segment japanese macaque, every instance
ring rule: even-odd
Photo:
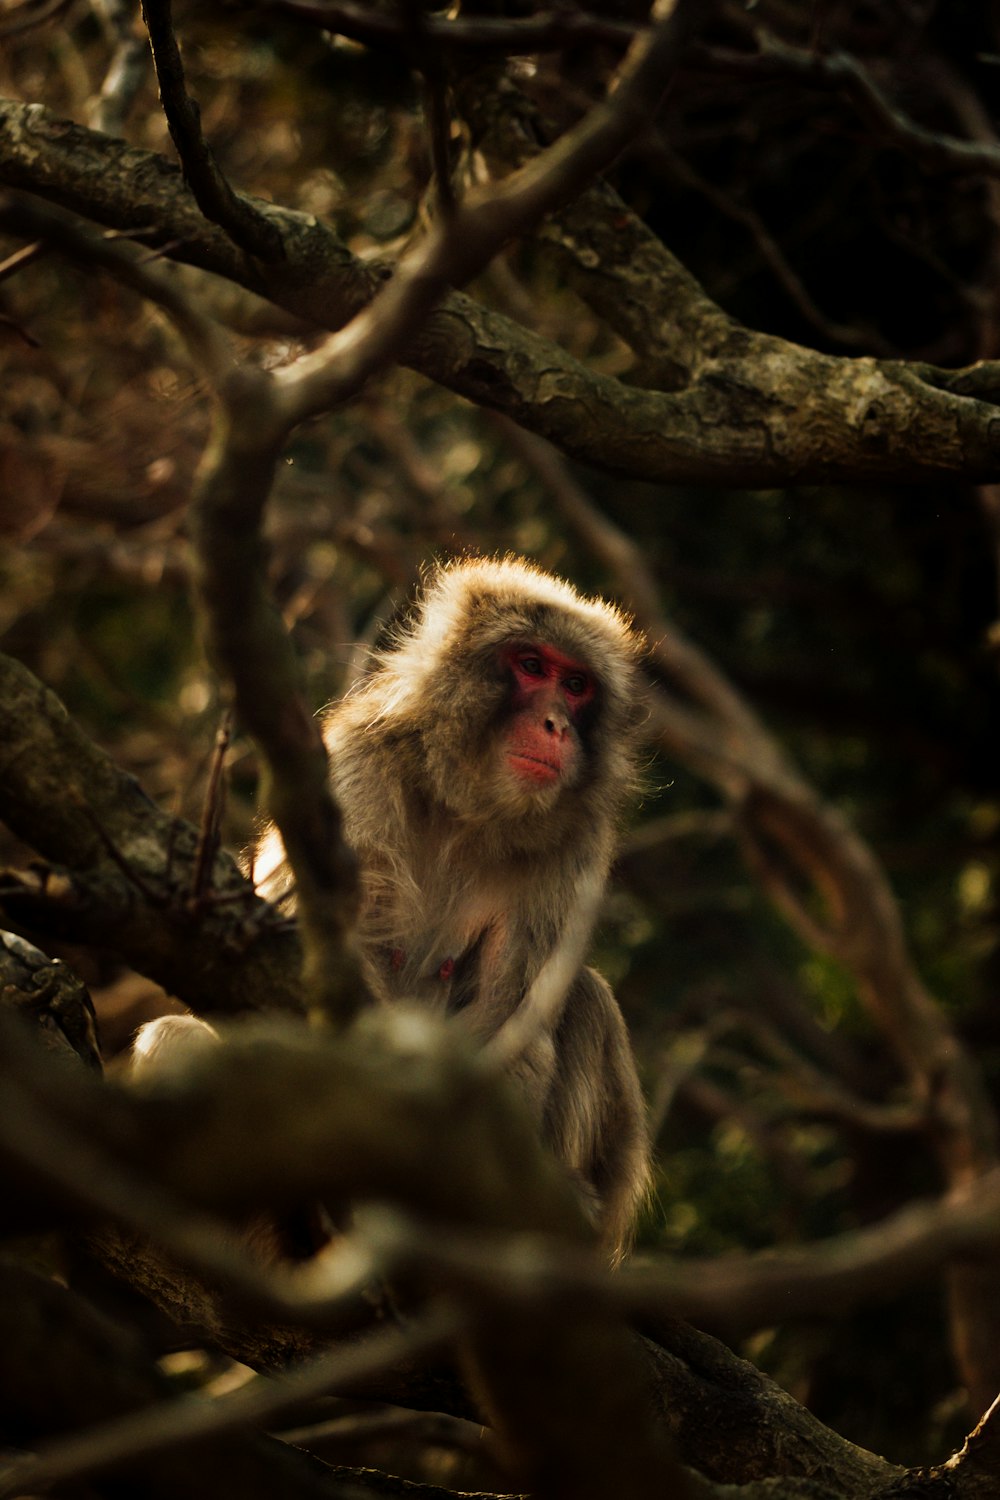
[[[634,780],[637,731],[642,716],[638,664],[642,644],[619,611],[520,560],[464,561],[440,568],[430,578],[412,615],[358,686],[328,712],[324,727],[333,787],[362,870],[361,944],[370,987],[382,1000],[415,1002],[461,1020],[519,1084],[546,1142],[571,1173],[613,1259],[625,1250],[648,1180],[648,1145],[643,1102],[623,1016],[606,981],[581,963],[614,852],[618,819]],[[272,829],[256,852],[255,873],[261,893],[276,901],[295,899],[280,839]]]

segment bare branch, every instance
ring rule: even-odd
[[[493,1294],[544,1299],[569,1289],[609,1297],[617,1307],[637,1315],[660,1312],[745,1333],[794,1318],[837,1315],[896,1286],[925,1277],[956,1258],[995,1253],[1000,1242],[1000,1173],[994,1172],[966,1195],[911,1205],[877,1224],[796,1250],[709,1259],[663,1258],[627,1265],[610,1276],[571,1247],[556,1247],[542,1240],[503,1240],[492,1235],[454,1233],[445,1239],[408,1216],[379,1209],[364,1213],[365,1235],[384,1262],[424,1264],[481,1290],[488,1284]]]
[[[43,240],[47,246],[69,257],[99,267],[164,309],[176,324],[198,364],[212,381],[221,381],[233,367],[233,358],[228,342],[212,319],[203,316],[169,273],[169,267],[152,263],[149,257],[116,236],[97,234],[69,213],[21,196],[5,193],[0,195],[0,230],[28,238]]]
[[[768,1075],[768,1084],[779,1090],[788,1100],[789,1112],[797,1118],[825,1119],[877,1134],[902,1134],[926,1130],[932,1122],[927,1107],[904,1100],[897,1103],[875,1103],[852,1091],[812,1063],[801,1051],[790,1045],[776,1028],[755,1015],[741,1013],[729,1017],[731,1029],[743,1031],[757,1044],[763,1054],[775,1062],[779,1071]]]
[[[441,51],[457,51],[493,55],[522,55],[553,50],[588,41],[626,48],[636,36],[637,26],[581,11],[567,9],[515,18],[425,16],[422,31],[428,42]],[[367,45],[408,52],[412,46],[412,30],[390,11],[381,11],[346,0],[336,3],[309,3],[305,0],[275,0],[274,8],[303,21]]]
[[[740,328],[718,311],[687,273],[650,256],[645,241],[636,248],[611,210],[598,217],[616,240],[616,259],[639,265],[640,274],[623,284],[620,270],[612,291],[653,334],[678,329],[686,354],[669,389],[641,389],[586,367],[551,342],[453,291],[402,356],[407,363],[475,402],[509,414],[571,455],[613,471],[676,482],[766,485],[888,477],[895,481],[960,473],[971,479],[994,480],[1000,470],[1000,429],[994,417],[1000,378],[992,363],[957,372],[869,359],[837,359]],[[51,116],[41,107],[0,102],[0,180],[59,200],[126,233],[155,221],[174,255],[267,295],[288,311],[323,327],[339,328],[374,294],[388,270],[357,260],[321,222],[266,205],[281,224],[287,259],[263,272],[202,216],[164,160]],[[804,420],[787,420],[794,409]]]
[[[87,989],[64,963],[54,960],[30,943],[10,932],[0,932],[0,1005],[20,1015],[31,1027],[36,1038],[46,1050],[66,1060],[76,1059],[98,1074],[102,1072],[102,1061],[97,1039],[94,1009]]]
[[[986,1500],[1000,1480],[1000,1396],[998,1396],[967,1439],[961,1450],[943,1466],[944,1470],[956,1479],[961,1490],[965,1482],[972,1481],[967,1492],[974,1496],[982,1495]]]
[[[849,54],[838,50],[826,53],[798,48],[761,29],[755,32],[759,51],[746,53],[718,48],[705,48],[692,52],[691,64],[729,75],[757,79],[798,79],[805,83],[844,91],[885,138],[892,139],[928,166],[994,176],[1000,174],[1000,147],[988,143],[967,141],[928,129],[911,119],[887,97],[861,62]]]
[[[424,102],[437,197],[437,209],[443,221],[454,216],[457,204],[452,179],[450,148],[450,122],[446,76],[439,63],[425,56],[422,65],[424,81]]]
[[[218,854],[212,870],[212,902],[202,902],[195,920],[189,901],[199,835],[189,824],[168,817],[70,721],[60,701],[18,663],[0,655],[0,817],[41,854],[70,868],[34,871],[7,881],[0,902],[8,926],[26,922],[43,931],[62,924],[80,941],[102,942],[198,1010],[220,1013],[259,1009],[301,1009],[298,938],[275,911],[257,898],[227,855]],[[108,839],[125,863],[136,879],[127,877],[109,851]]]
[[[306,704],[295,650],[270,593],[266,548],[260,528],[278,459],[287,431],[275,382],[265,373],[247,369],[223,382],[213,436],[196,478],[190,528],[195,549],[195,583],[210,656],[233,693],[236,711],[263,751],[265,774],[261,798],[279,828],[295,879],[297,915],[303,943],[303,983],[311,1018],[347,1024],[368,1001],[354,935],[358,888],[356,860],[344,842],[341,817],[330,788],[326,752],[319,726]]]
[[[202,132],[198,105],[186,92],[183,65],[172,24],[170,0],[143,0],[142,12],[148,31],[164,113],[187,180],[202,211],[209,220],[220,225],[242,249],[267,261],[280,260],[283,255],[282,237],[276,224],[249,200],[235,193],[226,181]]]
[[[354,395],[372,374],[400,355],[449,286],[461,285],[479,272],[506,242],[525,232],[556,205],[571,196],[613,162],[630,139],[642,129],[659,101],[687,37],[713,8],[712,0],[659,0],[654,9],[655,27],[634,41],[604,101],[546,151],[498,185],[468,196],[456,217],[442,222],[402,262],[386,288],[349,326],[275,378],[283,394],[285,420],[291,426]]]

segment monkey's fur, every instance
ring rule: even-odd
[[[344,814],[346,838],[359,855],[364,880],[360,935],[371,988],[384,999],[415,999],[448,1014],[460,1013],[481,1040],[495,1037],[524,1002],[545,964],[574,940],[582,947],[614,853],[618,816],[632,785],[642,696],[637,673],[641,643],[619,611],[516,559],[456,563],[433,573],[413,614],[358,688],[331,710],[324,725],[334,790]],[[546,1141],[591,1196],[603,1238],[616,1256],[626,1243],[649,1178],[644,1108],[626,1029],[612,991],[596,972],[580,967],[555,1015],[540,1018],[540,1027],[510,1066],[536,1114]],[[510,642],[548,645],[590,670],[597,690],[574,724],[581,752],[570,775],[540,789],[503,773],[499,755],[511,688],[499,651]],[[275,898],[288,878],[286,866],[261,870],[281,855],[274,836],[257,861],[265,893]]]
[[[506,1067],[521,1086],[545,1139],[574,1177],[614,1259],[623,1254],[648,1183],[648,1145],[644,1108],[625,1024],[609,985],[580,961],[615,848],[618,817],[633,783],[642,696],[637,673],[642,644],[619,611],[518,559],[459,562],[433,572],[411,616],[356,689],[329,711],[324,727],[334,790],[362,870],[361,944],[370,987],[380,999],[414,1001],[462,1018],[481,1042],[505,1048]],[[533,648],[588,674],[588,696],[560,718],[567,765],[558,771],[511,772],[511,728],[517,695],[509,653]],[[274,830],[263,839],[254,864],[261,891],[275,901],[289,896],[290,875]],[[574,690],[584,673],[565,678]],[[569,962],[563,984],[555,971]]]

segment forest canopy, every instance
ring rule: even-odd
[[[998,666],[1000,659],[1000,162],[997,18],[976,3],[615,3],[426,5],[282,0],[258,6],[7,0],[0,7],[0,999],[0,1428],[0,1494],[326,1496],[451,1493],[840,1499],[995,1495],[1000,1473],[1000,1141]],[[341,840],[316,713],[359,681],[435,560],[512,552],[622,605],[645,637],[642,771],[590,955],[619,996],[647,1098],[657,1174],[631,1259],[611,1273],[592,1248],[565,1180],[488,1064],[447,1027],[413,1028],[367,1005],[354,947],[355,875]],[[160,1084],[134,1085],[124,1059],[141,1021],[188,1009],[217,1025],[226,1042]],[[299,891],[295,919],[255,894],[245,851],[265,818],[281,827]],[[309,1237],[309,1253],[259,1255],[275,1221]]]

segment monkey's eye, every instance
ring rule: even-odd
[[[563,686],[565,691],[572,696],[582,696],[588,692],[590,687],[590,682],[585,674],[573,674],[563,680]]]
[[[544,666],[541,658],[535,655],[522,655],[517,658],[517,664],[520,670],[527,675],[534,676],[540,676],[544,675]]]

